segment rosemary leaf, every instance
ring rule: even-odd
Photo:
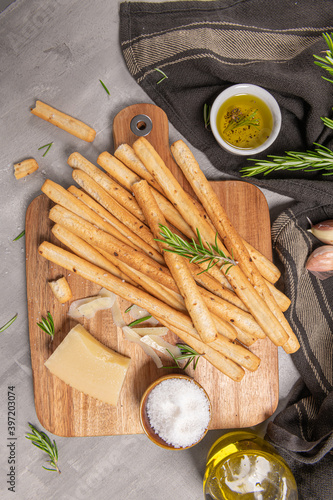
[[[48,152],[53,144],[53,142],[52,142],[50,143],[49,143],[38,148],[38,150],[40,150],[44,148],[47,148],[43,155],[41,156],[45,157]]]
[[[193,368],[196,369],[198,362],[199,358],[204,355],[199,353],[189,346],[185,344],[176,344],[179,348],[181,352],[181,356],[175,356],[167,349],[168,352],[172,358],[175,362],[177,367],[184,370],[192,363],[193,363]],[[187,359],[187,363],[182,367],[179,362],[184,360]],[[166,368],[170,368],[168,367],[163,367]]]
[[[253,111],[250,115],[244,115],[241,113],[231,119],[229,125],[225,128],[224,132],[226,132],[242,126],[252,126],[256,128],[259,128],[260,124],[259,120],[255,118],[255,116],[258,110]]]
[[[275,171],[291,171],[302,170],[310,172],[317,171],[324,171],[323,175],[333,175],[333,152],[325,146],[314,143],[316,147],[313,151],[299,152],[292,151],[286,152],[285,156],[281,156],[267,155],[272,160],[260,160],[249,158],[249,161],[253,161],[256,162],[254,166],[245,166],[240,171],[243,176],[246,177],[254,176],[260,174],[266,175]]]
[[[18,315],[17,313],[13,318],[12,318],[4,325],[0,328],[0,333],[1,333],[7,329],[16,319]]]
[[[321,119],[325,125],[326,126],[331,129],[333,129],[333,120],[327,117],[321,117]]]
[[[28,424],[33,433],[27,433],[26,438],[31,441],[33,445],[46,453],[51,459],[46,461],[53,467],[49,468],[42,465],[42,468],[46,470],[58,472],[60,474],[61,472],[58,466],[58,451],[57,446],[55,441],[52,443],[49,437],[45,432],[39,431],[36,427],[29,423]]]
[[[209,130],[211,130],[210,123],[210,118],[211,106],[206,103],[205,102],[203,109],[204,124],[206,129]]]
[[[37,324],[41,329],[51,337],[51,340],[55,339],[54,338],[55,330],[54,326],[54,322],[51,314],[50,315],[50,312],[47,313],[48,319],[42,317],[42,320],[38,323]]]
[[[132,308],[134,304],[130,305],[125,311],[125,313],[128,313]]]
[[[234,259],[227,257],[217,244],[217,234],[215,238],[215,245],[207,243],[204,246],[199,230],[197,229],[197,233],[198,243],[193,239],[190,243],[171,231],[167,226],[160,225],[161,230],[160,234],[163,239],[155,239],[169,246],[163,250],[177,254],[186,258],[192,263],[201,264],[208,262],[207,268],[199,273],[205,272],[219,263],[221,267],[229,263],[228,269],[232,266],[238,264]]]
[[[162,76],[162,78],[158,81],[155,83],[159,84],[163,81],[168,78],[168,77],[162,70],[158,68],[154,68],[155,71],[159,72]]]
[[[107,93],[109,96],[110,94],[110,93],[108,89],[104,83],[100,78],[99,81]]]
[[[131,328],[131,327],[136,326],[136,325],[148,320],[153,317],[150,315],[148,315],[133,321],[127,325],[127,326]]]
[[[23,230],[20,234],[13,239],[13,242],[18,240],[25,235],[25,230]]]
[[[326,71],[332,76],[333,76],[333,47],[332,32],[330,35],[327,33],[323,33],[323,37],[326,43],[328,48],[329,49],[325,51],[325,57],[314,55],[315,60],[315,64],[317,65]],[[322,78],[332,83],[333,83],[333,80],[330,79],[324,76],[322,76]]]

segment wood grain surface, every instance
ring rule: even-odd
[[[51,222],[48,217],[48,212],[52,204],[45,195],[40,195],[29,205],[26,216],[26,265],[30,344],[36,413],[40,422],[46,430],[61,436],[84,436],[130,434],[143,433],[139,419],[139,404],[141,396],[150,383],[171,370],[158,369],[137,345],[132,344],[123,338],[122,332],[113,325],[110,311],[100,311],[92,320],[83,320],[82,324],[102,343],[131,358],[132,362],[125,381],[117,407],[112,407],[71,388],[54,376],[45,368],[44,363],[70,330],[77,323],[66,316],[70,303],[62,305],[57,302],[47,282],[65,275],[70,285],[75,300],[98,293],[98,286],[71,273],[39,256],[37,249],[39,244],[45,240],[59,244],[51,233]],[[196,370],[188,369],[187,373],[200,383],[209,394],[212,405],[212,417],[210,429],[223,429],[247,427],[260,423],[273,413],[278,403],[278,358],[277,349],[269,340],[258,340],[251,350],[262,359],[259,369],[253,373],[247,372],[240,383],[233,382],[201,358]],[[268,207],[264,196],[260,190],[249,183],[237,181],[219,181],[212,184],[231,219],[243,237],[271,259],[270,221]],[[187,191],[191,190],[172,158],[169,150],[168,121],[164,112],[153,104],[137,104],[123,109],[115,118],[113,124],[114,148],[124,142],[131,144],[137,139],[137,134],[146,132],[145,120],[139,122],[137,133],[131,130],[130,125],[133,118],[141,114],[148,116],[152,123],[152,129],[146,137],[158,151],[167,165]],[[36,324],[49,310],[54,319],[56,333],[53,343]],[[166,339],[174,343],[178,338],[170,331]],[[119,300],[123,311],[129,306],[127,301]],[[131,320],[128,313],[124,319]]]

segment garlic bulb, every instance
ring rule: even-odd
[[[306,269],[320,279],[324,280],[332,276],[333,276],[333,245],[324,245],[313,251],[306,263]]]
[[[311,229],[309,229],[309,233],[310,232],[318,239],[322,242],[328,245],[332,245],[333,243],[333,219],[331,219],[315,224],[316,225],[311,225]]]

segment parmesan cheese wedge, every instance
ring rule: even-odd
[[[118,401],[119,396],[130,362],[130,358],[124,356],[103,345],[88,332],[82,325],[79,324],[72,328],[65,338],[45,363],[46,368],[54,375],[70,386],[80,391],[105,403],[116,406]]]

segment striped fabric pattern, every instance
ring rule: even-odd
[[[152,72],[154,67],[165,68],[171,65],[181,64],[192,59],[205,58],[211,58],[229,65],[237,65],[252,64],[256,62],[265,61],[285,62],[294,58],[321,38],[321,31],[309,27],[307,36],[300,30],[256,30],[252,27],[235,24],[219,23],[192,23],[172,30],[163,30],[122,42],[123,55],[129,70],[133,77],[139,82]],[[322,29],[327,32],[328,27]]]
[[[214,167],[209,172],[209,179],[221,179],[221,172],[235,178],[244,180],[239,171],[246,159],[225,152],[216,142],[211,132],[204,127],[203,110],[205,105],[211,105],[217,95],[227,87],[235,83],[252,83],[266,88],[278,101],[282,114],[282,127],[278,137],[267,153],[281,155],[285,151],[296,151],[311,147],[315,141],[330,147],[333,142],[319,116],[329,116],[332,106],[330,84],[322,79],[322,71],[314,63],[313,54],[320,54],[325,48],[322,33],[333,31],[333,12],[330,1],[317,0],[315,9],[313,0],[304,0],[297,2],[290,0],[279,0],[277,10],[277,3],[264,0],[215,0],[217,1],[153,2],[128,2],[120,4],[120,41],[123,57],[130,73],[152,100],[165,111],[171,123],[194,147],[204,152]],[[332,192],[319,174],[299,172],[276,172],[267,177],[247,178],[246,182],[253,182],[259,186],[304,201],[313,200],[315,204],[318,197],[303,178],[318,182],[316,189],[320,197],[330,204]],[[160,84],[161,74],[162,70],[168,76]]]
[[[306,261],[313,250],[323,244],[309,232],[309,219],[314,224],[318,222],[333,218],[333,204],[309,208],[302,204],[285,211],[277,218],[272,227],[273,246],[277,252],[284,267],[283,279],[286,293],[291,300],[291,306],[285,314],[300,342],[301,349],[291,356],[302,378],[293,390],[287,408],[280,413],[268,427],[268,438],[294,458],[304,463],[316,463],[333,449],[333,276],[325,280],[320,280],[305,269]]]

